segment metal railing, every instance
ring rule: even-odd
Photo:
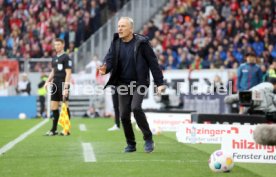
[[[156,14],[160,8],[164,6],[164,4],[168,2],[168,0],[133,0],[125,4],[123,8],[115,14],[112,18],[108,20],[106,24],[104,25],[79,47],[78,52],[75,59],[75,68],[76,72],[83,70],[85,65],[89,63],[95,55],[98,56],[99,60],[103,60],[104,57],[107,52],[113,37],[113,35],[117,29],[117,22],[121,16],[128,16],[134,19],[134,24],[135,32],[138,32],[143,26],[147,22]]]
[[[52,62],[52,58],[29,58],[27,59],[21,58],[17,59],[13,59],[16,60],[19,62],[19,71],[22,72],[28,73],[37,72],[44,72],[48,73],[51,71],[52,67],[51,62]],[[68,54],[69,56],[73,61],[73,66],[78,61],[76,61],[77,55],[77,51],[73,52]],[[73,73],[74,71],[75,73],[75,67],[73,67]]]

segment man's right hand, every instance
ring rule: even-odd
[[[165,92],[166,88],[166,86],[165,85],[161,85],[157,87],[157,94],[160,95]]]
[[[106,64],[102,64],[104,65],[98,67],[97,69],[101,75],[105,75],[106,74],[106,70],[107,68]]]

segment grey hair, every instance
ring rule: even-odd
[[[124,19],[128,20],[133,30],[134,28],[134,21],[131,17],[123,16],[125,17],[120,17],[120,19],[118,20]]]

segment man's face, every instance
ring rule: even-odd
[[[59,41],[55,41],[54,43],[54,47],[56,52],[59,53],[63,50],[64,46],[64,44],[63,43]]]
[[[128,37],[133,34],[133,30],[131,25],[129,21],[126,19],[120,19],[118,22],[118,28],[119,38],[124,38]]]
[[[256,63],[256,58],[253,56],[247,56],[247,62],[252,64]]]
[[[23,81],[27,81],[28,79],[27,75],[23,75],[22,78]]]

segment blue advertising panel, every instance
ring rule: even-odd
[[[27,118],[32,118],[36,117],[37,112],[36,103],[37,97],[35,96],[0,96],[0,119],[17,119],[21,113],[25,114]]]

